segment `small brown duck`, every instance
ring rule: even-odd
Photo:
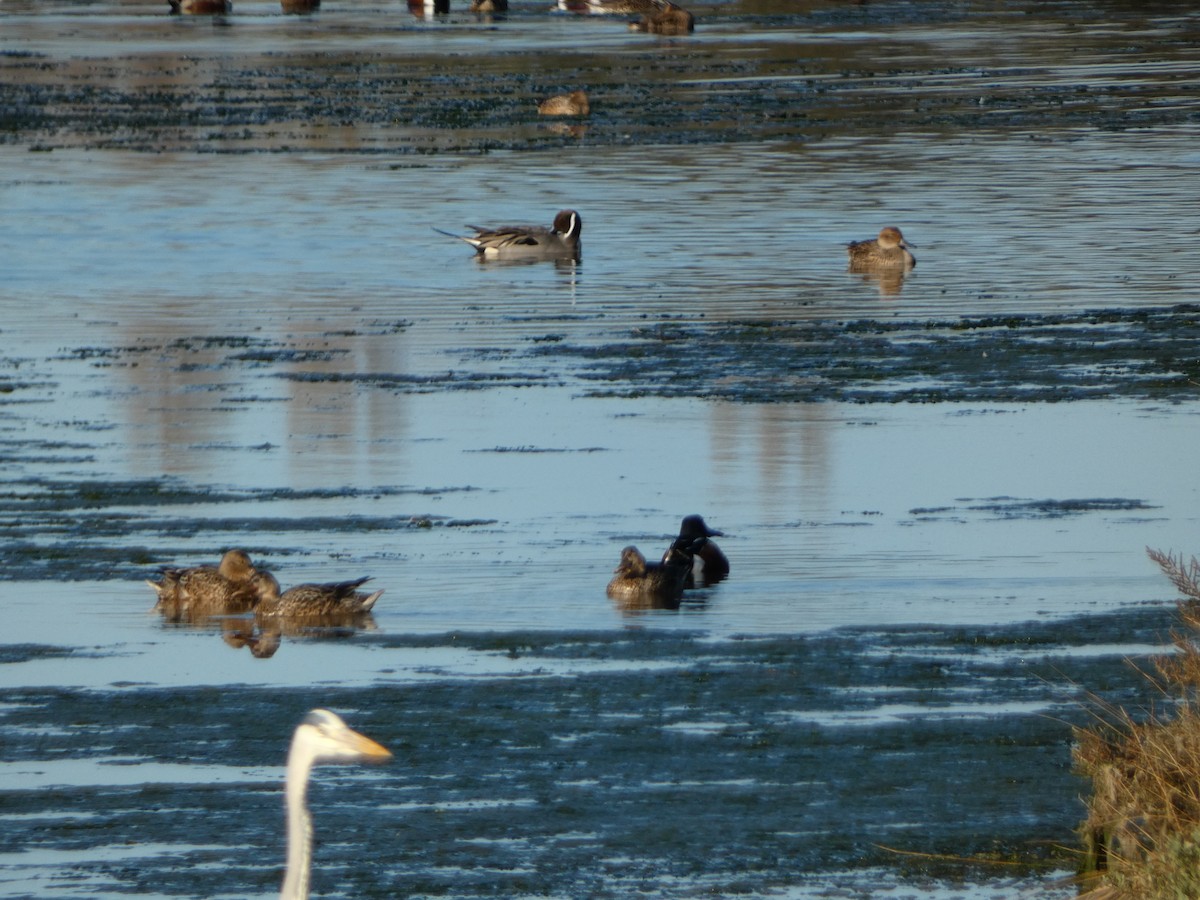
[[[677,608],[687,579],[693,566],[693,554],[699,548],[695,539],[682,537],[675,540],[660,563],[648,563],[642,553],[632,544],[622,550],[620,562],[614,570],[614,576],[607,585],[606,592],[609,597],[631,606],[660,606],[664,608]]]
[[[247,554],[238,548],[225,552],[217,567],[167,568],[162,570],[160,582],[146,581],[159,597],[154,608],[173,620],[181,620],[213,615],[244,613],[253,608],[258,601],[258,592],[252,580],[258,573]]]
[[[268,572],[260,572],[252,580],[258,593],[259,601],[254,611],[257,618],[304,618],[323,619],[352,618],[368,614],[384,590],[367,593],[356,590],[370,579],[366,577],[348,581],[318,584],[308,583],[295,586],[281,593],[278,581]]]
[[[629,27],[631,31],[641,32],[671,36],[683,35],[693,32],[695,27],[694,15],[687,10],[672,3],[668,3],[665,8],[651,13],[643,14],[641,21],[630,23]]]
[[[575,210],[562,210],[555,217],[552,227],[522,225],[487,228],[471,225],[465,226],[477,232],[473,237],[441,232],[470,244],[476,249],[479,258],[485,260],[521,260],[525,261],[569,259],[579,260],[581,255],[581,218]]]
[[[590,109],[588,97],[584,90],[576,90],[567,94],[554,96],[542,101],[538,105],[539,114],[549,116],[564,116],[581,117],[589,115]]]
[[[907,269],[915,266],[916,260],[909,250],[909,246],[899,228],[890,226],[882,228],[877,239],[849,242],[847,246],[850,270],[858,272],[882,268],[900,268]]]
[[[682,521],[678,540],[687,540],[697,545],[693,557],[693,567],[685,582],[685,587],[715,584],[728,576],[730,571],[729,561],[719,547],[710,538],[716,536],[724,536],[723,532],[710,528],[701,515],[695,514],[686,516]]]

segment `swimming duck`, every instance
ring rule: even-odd
[[[227,0],[167,0],[171,14],[198,15],[212,15],[228,13],[232,10],[232,3]]]
[[[586,92],[582,90],[577,90],[568,94],[554,96],[542,101],[538,105],[538,114],[552,116],[587,116],[590,111],[589,101]]]
[[[250,611],[258,601],[258,592],[251,579],[258,573],[247,554],[240,549],[226,551],[217,567],[167,568],[162,570],[160,582],[146,581],[159,597],[154,608],[172,620]]]
[[[563,11],[587,14],[652,15],[665,9],[672,4],[667,0],[558,0],[558,8]]]
[[[278,617],[335,619],[361,617],[370,611],[384,590],[368,594],[357,590],[369,577],[347,581],[318,584],[308,583],[295,586],[281,593],[278,581],[268,572],[260,572],[252,580],[258,592],[259,601],[255,609],[256,617]]]
[[[473,13],[480,13],[484,14],[497,13],[506,13],[508,10],[508,0],[472,0],[469,11]]]
[[[682,595],[685,582],[693,567],[693,554],[699,548],[695,539],[679,537],[673,542],[660,563],[648,563],[642,553],[634,546],[627,546],[622,551],[620,561],[606,589],[608,597],[630,605],[650,605],[676,608]]]
[[[858,271],[896,267],[910,268],[915,265],[916,260],[909,251],[909,245],[905,240],[899,228],[889,226],[882,229],[877,239],[849,242],[847,248],[851,271]]]
[[[579,259],[581,252],[581,220],[579,214],[573,210],[563,210],[556,215],[551,228],[523,225],[487,228],[471,225],[465,226],[477,232],[474,237],[469,237],[440,232],[464,241],[475,248],[480,259],[488,260],[530,260]]]
[[[311,13],[317,11],[320,5],[320,0],[280,0],[282,12],[286,14],[295,14],[299,15]]]
[[[667,3],[666,8],[650,13],[644,14],[641,21],[630,23],[629,27],[631,31],[644,32],[671,36],[688,34],[694,31],[694,17],[692,13],[672,3]]]
[[[696,581],[702,584],[713,584],[727,577],[730,571],[728,559],[716,544],[708,539],[715,536],[724,536],[723,532],[710,528],[699,514],[694,514],[683,517],[678,540],[687,540],[698,545],[694,552],[693,568],[685,581],[685,587],[693,587]]]

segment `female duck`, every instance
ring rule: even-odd
[[[160,582],[146,582],[159,595],[155,608],[171,619],[176,621],[210,615],[243,613],[252,609],[258,600],[258,592],[252,580],[258,573],[247,554],[240,549],[226,551],[217,567],[208,566],[162,569]]]
[[[260,599],[255,610],[256,617],[339,619],[353,618],[367,615],[384,591],[380,590],[369,594],[356,590],[370,578],[365,577],[349,581],[318,584],[308,583],[295,586],[281,593],[278,581],[268,572],[260,572],[253,580]]]
[[[916,262],[899,228],[889,226],[882,229],[877,239],[850,242],[847,247],[851,271],[867,271],[883,268],[899,268],[908,269],[914,266]]]
[[[629,605],[664,606],[668,608],[677,607],[693,564],[693,554],[697,548],[695,539],[682,537],[676,539],[660,563],[648,563],[642,553],[634,546],[627,546],[622,551],[620,562],[607,586],[606,592],[609,597]]]

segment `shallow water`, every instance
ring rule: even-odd
[[[280,876],[282,758],[291,728],[309,707],[328,705],[397,752],[388,768],[320,770],[311,794],[318,827],[316,893],[332,896],[1065,896],[1084,784],[1070,773],[1070,723],[1086,721],[1087,691],[1140,705],[1146,684],[1123,660],[1160,651],[1172,622],[1172,592],[1142,549],[1195,550],[1199,248],[1187,175],[1196,167],[1195,12],[1176,4],[740,4],[700,7],[696,36],[668,41],[522,4],[506,20],[414,19],[402,7],[363,5],[296,18],[248,1],[222,20],[169,18],[157,4],[26,4],[0,7],[0,532],[0,736],[0,897],[255,896],[274,893]],[[161,623],[144,582],[163,565],[205,563],[239,545],[288,584],[370,575],[384,592],[371,629],[286,633],[270,658],[252,656],[243,619],[189,627]],[[603,592],[622,545],[660,553],[683,514],[698,511],[721,530],[733,577],[687,594],[679,610],[621,610]],[[549,217],[565,205],[582,212],[585,252],[579,265],[485,266],[435,228]],[[895,221],[915,243],[918,266],[905,280],[883,282],[845,273],[842,244]],[[595,111],[583,132],[560,134],[531,113],[534,98],[587,82]]]

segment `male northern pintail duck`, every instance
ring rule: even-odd
[[[468,11],[475,13],[488,14],[497,13],[506,13],[508,10],[508,0],[472,0]]]
[[[356,590],[370,578],[366,577],[348,581],[318,584],[308,583],[295,586],[281,593],[278,581],[269,572],[262,572],[252,579],[258,591],[259,601],[255,609],[256,617],[318,618],[323,619],[351,618],[368,614],[384,590],[380,590],[369,594]]]
[[[909,245],[904,238],[899,228],[890,226],[882,228],[877,239],[850,242],[846,245],[851,269],[860,271],[881,268],[891,268],[895,267],[910,268],[915,265],[915,259],[909,250]]]
[[[685,35],[694,31],[695,23],[694,14],[673,3],[667,3],[666,8],[650,13],[643,14],[641,21],[630,23],[629,27],[631,31],[644,32],[669,36]]]
[[[696,581],[706,585],[715,583],[727,577],[730,571],[730,566],[727,558],[717,545],[708,538],[716,536],[725,536],[723,532],[710,528],[701,515],[693,514],[683,518],[679,534],[679,540],[687,540],[697,545],[694,554],[693,568],[686,580],[685,587],[692,587]]]
[[[472,245],[482,260],[532,260],[581,259],[581,218],[575,210],[563,210],[556,215],[552,227],[522,225],[487,228],[471,225],[465,226],[477,232],[471,237],[442,232]]]
[[[631,545],[623,548],[619,565],[614,569],[614,576],[607,585],[606,592],[610,598],[629,604],[657,604],[677,606],[693,565],[693,556],[699,545],[695,539],[679,537],[674,541],[659,563],[649,563],[638,549]]]
[[[538,105],[538,114],[552,116],[587,116],[590,111],[589,101],[586,92],[582,90],[577,90],[567,94],[554,96],[542,101]]]
[[[243,550],[233,549],[224,554],[218,566],[204,566],[188,568],[167,568],[162,570],[160,580],[146,582],[159,596],[155,608],[171,619],[183,619],[227,613],[241,613],[252,609],[258,600],[257,590],[252,581],[257,572],[248,555]]]

